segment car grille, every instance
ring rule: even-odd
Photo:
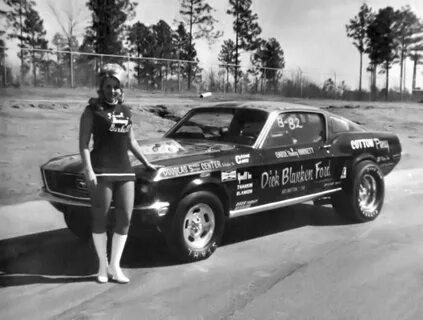
[[[84,199],[89,199],[89,194],[85,180],[83,176],[79,174],[66,173],[57,171],[43,170],[44,183],[48,191],[68,197]]]

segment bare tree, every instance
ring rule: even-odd
[[[48,5],[51,11],[55,17],[62,30],[64,36],[65,36],[68,48],[71,51],[76,49],[77,47],[76,39],[83,34],[84,23],[89,17],[85,7],[81,5],[76,5],[74,1],[67,1],[65,5],[61,9],[57,8],[57,2],[48,1]]]
[[[65,50],[70,52],[68,61],[69,65],[69,78],[71,82],[71,86],[73,86],[73,71],[72,73],[73,64],[72,51],[77,50],[78,46],[77,38],[82,35],[83,31],[84,23],[88,18],[89,16],[86,12],[85,7],[79,5],[75,5],[75,1],[67,1],[65,5],[61,9],[57,8],[57,2],[48,1],[48,5],[51,11],[55,17],[62,30],[63,35],[65,40]]]

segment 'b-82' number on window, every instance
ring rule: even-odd
[[[277,119],[278,126],[281,128],[283,128],[287,127],[291,130],[294,130],[299,128],[303,128],[303,127],[300,121],[297,117],[293,117],[291,116],[284,119],[281,115]]]

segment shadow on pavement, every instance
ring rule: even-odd
[[[223,246],[281,232],[306,226],[326,226],[347,225],[352,223],[334,212],[332,206],[316,206],[309,204],[299,204],[274,210],[237,218],[230,220],[226,228],[224,237],[221,246]]]
[[[94,248],[91,241],[84,241],[79,239],[66,229],[58,230],[0,241],[0,287],[5,287],[46,283],[65,283],[93,281],[97,266],[97,260]],[[336,214],[331,207],[319,207],[311,205],[304,204],[233,219],[228,223],[221,246],[231,245],[252,239],[307,226],[333,226],[350,224],[346,220]],[[149,268],[176,265],[180,263],[170,255],[163,237],[160,233],[150,231],[141,236],[129,237],[121,264],[122,268]]]

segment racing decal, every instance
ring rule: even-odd
[[[240,173],[237,174],[238,184],[242,184],[240,183],[247,180],[251,180],[252,178],[252,176],[250,172],[246,171],[245,170],[242,174]]]
[[[221,181],[224,182],[229,181],[233,181],[237,179],[236,170],[231,170],[233,171],[222,171],[221,174]]]
[[[248,208],[258,203],[258,199],[251,199],[253,200],[248,200],[240,201],[235,204],[235,209],[243,209]]]
[[[341,173],[340,179],[346,179],[347,177],[347,168],[344,166]]]
[[[294,130],[299,128],[303,128],[303,124],[302,126],[300,119],[298,117],[291,115],[286,116],[284,115],[279,115],[277,119],[277,123],[280,128],[289,128],[290,130]]]
[[[291,148],[286,150],[276,151],[275,154],[276,158],[281,158],[296,157],[303,156],[307,155],[314,154],[314,149],[313,147],[309,147],[307,148],[303,148],[295,149]]]
[[[249,163],[250,159],[250,154],[239,154],[241,155],[236,155],[235,158],[235,162],[238,164],[244,164]]]
[[[390,147],[389,146],[389,142],[386,140],[381,140],[377,138],[368,138],[366,139],[359,139],[353,140],[350,142],[352,150],[369,149],[367,148],[385,149],[389,151]]]
[[[295,193],[296,192],[305,190],[305,186],[304,185],[302,186],[295,187],[285,188],[281,190],[281,194],[286,195],[291,193]]]
[[[180,151],[184,151],[184,149],[178,142],[173,140],[168,140],[170,141],[161,141],[157,143],[149,144],[140,146],[141,150],[142,153],[146,155],[153,154],[171,154],[176,153]]]
[[[163,168],[160,171],[160,173],[162,177],[173,177],[181,175],[190,173],[187,165],[183,165],[179,166]]]
[[[350,143],[353,150],[361,149],[374,148],[375,146],[374,139],[359,139],[355,140],[352,140]]]
[[[390,150],[389,141],[385,140],[380,140],[377,138],[374,139],[375,143],[377,149],[384,149],[388,151],[389,152]]]
[[[199,171],[201,170],[200,163],[191,163],[186,165],[188,169],[188,170],[190,173]]]
[[[207,171],[212,171],[217,169],[221,169],[223,166],[220,160],[206,160],[208,161],[196,162],[182,165],[178,166],[168,167],[160,169],[160,173],[161,177],[174,177],[192,173]],[[222,179],[225,177],[222,173]],[[235,177],[233,180],[237,179]]]
[[[290,184],[299,184],[315,180],[320,180],[331,177],[330,164],[330,160],[327,165],[322,165],[322,161],[320,161],[316,163],[315,162],[314,167],[305,169],[302,164],[298,170],[294,171],[292,167],[286,167],[281,170],[271,170],[263,172],[261,176],[261,188],[264,189],[269,188],[273,188],[283,186]]]
[[[210,161],[200,162],[201,171],[202,170],[213,170],[221,168],[222,166],[221,162],[218,160],[208,160]]]
[[[224,168],[231,167],[235,166],[235,163],[231,161],[221,161],[221,167]]]
[[[163,177],[174,177],[186,174],[193,173],[201,171],[201,168],[200,163],[190,163],[192,164],[187,164],[178,166],[168,167],[160,169],[160,175]]]
[[[238,182],[237,187],[236,196],[242,196],[250,194],[254,193],[253,192],[253,187],[252,176],[250,172],[246,171],[245,170],[242,174],[240,173],[237,174],[237,178]]]

